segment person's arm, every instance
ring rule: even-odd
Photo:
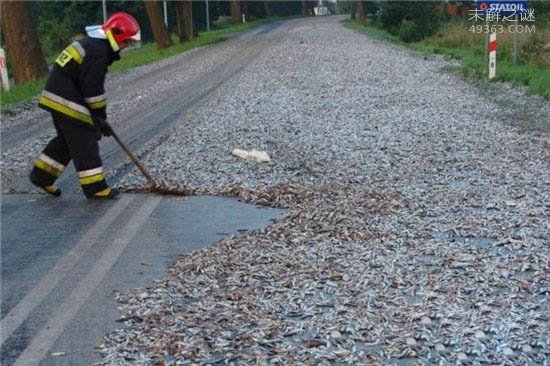
[[[108,68],[108,63],[106,59],[101,57],[95,57],[91,55],[85,58],[82,65],[79,83],[85,100],[91,113],[94,123],[104,136],[112,136],[112,130],[106,122],[107,116],[106,112],[107,100],[104,87],[104,83]]]

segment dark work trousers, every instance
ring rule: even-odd
[[[90,196],[107,188],[100,155],[99,156],[98,134],[96,130],[82,125],[81,122],[65,115],[56,113],[51,113],[53,121],[57,134],[46,146],[37,160],[30,174],[31,181],[40,186],[52,185],[72,159],[76,169],[84,194]]]

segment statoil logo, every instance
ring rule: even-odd
[[[497,14],[498,13],[514,13],[518,14],[527,12],[527,8],[526,3],[522,2],[480,2],[479,9],[484,12]]]
[[[488,11],[496,13],[505,12],[524,12],[527,10],[522,3],[491,3]]]

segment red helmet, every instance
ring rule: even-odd
[[[101,27],[104,30],[108,40],[110,41],[111,45],[115,51],[124,48],[133,41],[141,41],[140,32],[140,28],[139,24],[133,16],[124,12],[118,12],[111,15]]]

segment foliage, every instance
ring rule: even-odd
[[[427,38],[423,43],[428,46],[436,48],[467,49],[479,55],[484,55],[483,49],[485,44],[485,34],[472,32],[470,30],[472,24],[463,20],[459,19],[454,21],[447,23],[435,34]],[[532,33],[517,33],[518,49],[518,59],[520,64],[525,64],[532,63],[548,67],[550,64],[550,50],[546,46],[550,37],[550,25],[537,24],[536,31]],[[514,35],[508,32],[498,33],[498,57],[499,61],[507,61],[512,62]]]
[[[342,14],[347,14],[351,12],[352,6],[352,1],[341,1],[343,2],[339,2],[339,7],[341,15]]]
[[[81,1],[68,3],[53,1],[38,1],[31,4],[37,20],[37,28],[41,41],[44,52],[47,55],[56,54],[66,46],[75,35],[83,33],[85,25],[101,23],[101,2],[85,2]],[[99,17],[92,17],[92,14],[98,14]]]
[[[380,8],[379,3],[376,1],[362,1],[365,14],[375,14]],[[343,2],[339,2],[339,9],[341,14],[346,14],[351,12],[352,4],[352,3],[356,1],[341,1]]]
[[[365,14],[374,14],[378,12],[380,8],[379,4],[377,2],[373,1],[363,1],[363,7]]]
[[[443,17],[442,3],[438,1],[404,2],[402,1],[389,1],[381,3],[381,22],[382,28],[395,35],[399,35],[402,40],[408,42],[418,41],[434,33],[437,29]]]
[[[536,33],[529,34],[526,40],[521,44],[520,55],[519,54],[520,59],[529,62],[537,62],[541,64],[544,64],[548,67],[550,67],[550,48],[548,47],[548,43],[550,39],[550,22],[546,29],[539,27]]]
[[[299,14],[301,14],[301,1],[272,1],[271,4],[272,11],[275,16],[284,17]]]
[[[102,2],[98,1],[31,1],[31,7],[37,20],[37,28],[44,52],[47,58],[55,57],[73,39],[79,35],[84,34],[84,28],[89,25],[103,24],[103,19]],[[140,23],[142,33],[142,37],[145,41],[152,40],[152,37],[147,16],[142,1],[107,1],[107,8],[108,15],[118,11],[123,11],[131,13]]]
[[[528,6],[534,10],[535,18],[537,23],[546,26],[550,24],[550,1],[535,1],[537,0],[528,2]]]
[[[406,42],[413,42],[418,41],[422,39],[422,35],[419,29],[419,27],[415,22],[408,20],[402,20],[399,26],[398,37],[399,35],[400,39]]]

